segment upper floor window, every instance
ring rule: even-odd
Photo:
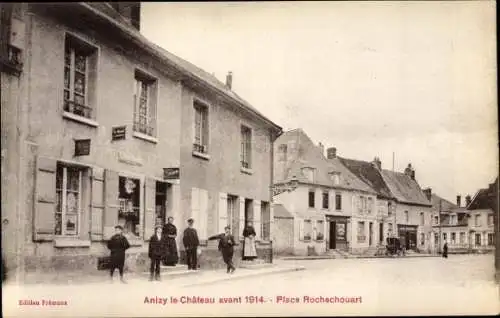
[[[451,215],[450,224],[451,225],[456,225],[457,223],[457,216],[455,215]]]
[[[72,236],[77,236],[79,231],[79,222],[83,204],[82,203],[82,182],[83,174],[86,169],[78,166],[59,164],[57,165],[56,182],[56,189],[57,201],[55,217],[56,218],[55,227],[55,235]]]
[[[391,216],[393,212],[393,207],[392,202],[388,202],[388,216]]]
[[[310,208],[314,208],[315,206],[315,191],[313,190],[309,190],[308,197],[308,205]]]
[[[336,210],[342,210],[342,195],[339,193],[338,192],[335,196],[335,206]]]
[[[208,107],[200,102],[195,102],[194,105],[195,115],[194,136],[193,151],[201,153],[208,153]]]
[[[280,144],[278,148],[278,156],[279,156],[278,160],[281,161],[287,161],[287,145],[285,144]]]
[[[314,168],[305,167],[307,168],[303,168],[302,171],[304,175],[307,179],[309,182],[314,183],[315,180],[314,175],[315,177],[315,172]]]
[[[367,211],[368,213],[372,213],[373,209],[373,198],[369,197],[366,199],[368,200],[367,203]]]
[[[488,220],[488,226],[492,226],[494,223],[494,218],[493,214],[489,214],[488,217],[487,222]]]
[[[340,173],[335,171],[331,171],[329,174],[333,184],[335,185],[339,185],[340,183]]]
[[[422,211],[420,214],[420,225],[424,225],[425,223],[424,214]]]
[[[135,132],[142,133],[154,137],[156,133],[156,98],[157,100],[156,92],[157,80],[136,70],[135,74],[134,97],[134,123],[133,127]]]
[[[94,92],[97,49],[94,47],[70,35],[66,35],[65,42],[64,67],[64,111],[83,117],[90,119],[95,117],[93,109]]]
[[[477,227],[481,226],[480,217],[480,215],[475,215],[475,226]]]
[[[328,191],[324,191],[322,194],[322,208],[325,209],[329,209],[329,195]]]
[[[405,222],[408,223],[409,223],[409,212],[408,211],[404,211]]]
[[[439,217],[438,216],[434,216],[434,224],[437,225],[439,224]]]
[[[251,128],[245,126],[241,126],[241,167],[248,169],[252,168],[251,167],[251,163],[252,143],[252,132]]]

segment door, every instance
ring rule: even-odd
[[[157,225],[162,225],[166,223],[166,211],[167,189],[167,184],[163,182],[156,182],[156,186],[155,207],[155,214],[156,212],[155,223]]]
[[[331,223],[330,221],[329,232],[329,249],[335,249],[336,247],[336,222],[332,221]]]
[[[372,246],[373,244],[373,224],[371,221],[369,224],[369,246]]]
[[[380,223],[379,226],[379,241],[382,245],[383,241],[383,223]]]

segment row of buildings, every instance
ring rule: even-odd
[[[447,241],[450,252],[493,251],[495,245],[494,222],[495,205],[488,202],[488,193],[495,194],[494,190],[481,189],[473,198],[467,195],[465,206],[461,201],[461,196],[457,196],[457,205],[434,194],[430,188],[422,189],[417,181],[415,169],[409,163],[404,173],[383,169],[381,160],[376,157],[370,162],[345,158],[337,154],[337,148],[331,147],[326,149],[321,143],[316,145],[301,128],[285,132],[275,141],[274,178],[276,189],[274,200],[274,252],[280,254],[297,254],[301,255],[346,252],[357,254],[370,254],[383,253],[386,240],[389,236],[399,237],[406,248],[418,252],[435,253],[440,252],[443,244]],[[490,187],[498,184],[498,178]]]
[[[338,157],[335,149],[316,145],[299,129],[283,133],[281,127],[267,118],[232,90],[232,74],[228,73],[225,84],[206,72],[149,41],[140,32],[140,3],[79,3],[62,4],[2,3],[0,45],[1,93],[2,253],[8,267],[21,281],[26,272],[64,269],[93,270],[104,267],[107,254],[106,244],[116,224],[122,224],[132,246],[127,255],[127,266],[134,271],[146,267],[148,240],[156,226],[172,216],[180,233],[187,218],[194,217],[203,249],[201,261],[203,267],[220,266],[218,247],[206,239],[230,224],[234,234],[241,238],[244,223],[253,221],[257,234],[257,251],[260,258],[270,262],[274,253],[305,254],[311,249],[318,253],[341,250],[357,253],[370,252],[381,246],[388,235],[401,236],[408,248],[429,250],[436,249],[435,204],[416,182],[414,169],[409,165],[404,173],[384,170],[380,161],[367,162]],[[184,255],[180,235],[178,239],[181,259]],[[481,228],[481,242],[490,238]],[[236,263],[240,261],[238,245]]]

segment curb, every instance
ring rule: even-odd
[[[221,279],[219,279],[211,281],[196,283],[189,283],[184,285],[178,286],[182,288],[188,287],[201,286],[202,286],[220,283],[220,282],[233,281],[250,278],[252,277],[259,276],[264,276],[268,275],[279,274],[288,272],[301,271],[306,269],[305,267],[301,266],[299,267],[285,268],[283,269],[272,271],[262,273],[257,272],[251,273],[247,275],[229,277]]]

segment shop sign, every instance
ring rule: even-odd
[[[75,140],[75,156],[83,156],[88,155],[90,154],[91,140],[92,139],[83,139],[79,140]]]
[[[164,168],[164,179],[167,180],[171,180],[180,179],[180,168]]]
[[[112,140],[114,141],[118,140],[122,140],[126,138],[126,126],[118,126],[112,128]]]
[[[416,232],[417,230],[417,226],[410,226],[402,225],[398,225],[398,229],[399,231]]]

